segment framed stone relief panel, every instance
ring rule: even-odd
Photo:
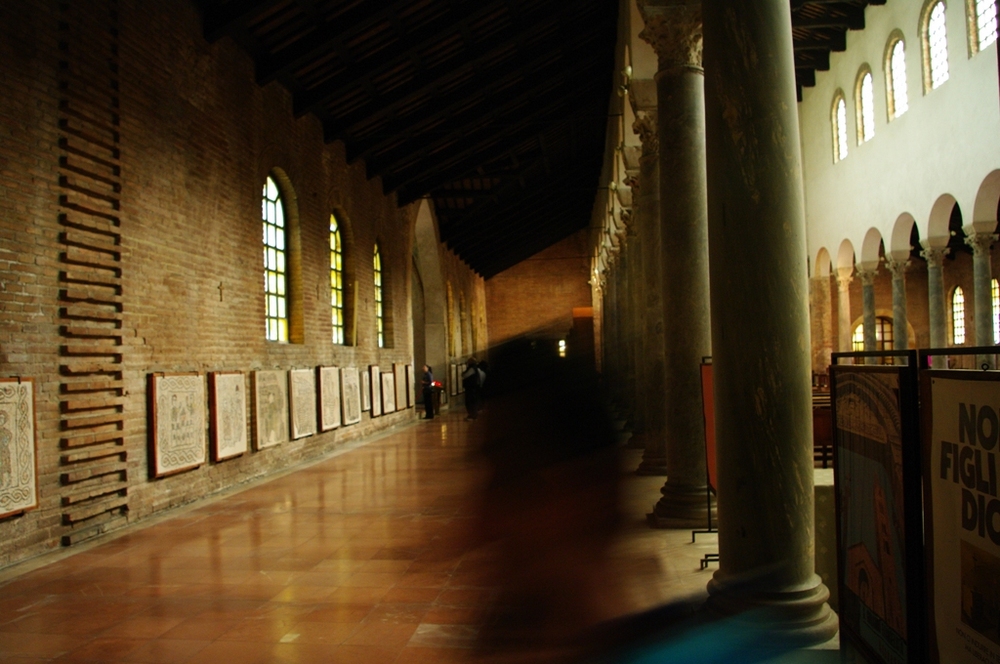
[[[212,459],[217,462],[242,455],[248,450],[247,401],[245,375],[241,372],[211,372],[209,376],[210,432]]]
[[[253,371],[255,428],[255,448],[259,450],[279,444],[289,439],[288,380],[286,371],[276,370]]]
[[[406,408],[406,365],[400,364],[394,364],[393,369],[395,385],[395,404],[397,410],[402,410]]]
[[[380,368],[376,365],[369,365],[370,389],[370,394],[371,416],[376,417],[382,415],[382,385]]]
[[[291,418],[291,434],[293,439],[303,438],[317,433],[317,411],[316,374],[313,369],[297,369],[289,371],[289,406]]]
[[[395,399],[396,395],[395,384],[395,377],[393,373],[386,372],[381,375],[382,391],[382,410],[383,414],[389,414],[395,412],[396,408],[396,404]]]
[[[412,364],[405,366],[406,396],[406,407],[411,408],[415,406],[415,383],[414,368]]]
[[[371,385],[370,374],[368,370],[361,370],[360,375],[361,407],[362,411],[371,411]]]
[[[351,425],[360,422],[362,410],[361,407],[361,393],[359,379],[359,373],[357,369],[352,367],[341,370],[341,400],[343,411],[343,425]]]
[[[34,414],[33,383],[31,379],[5,378],[0,380],[0,517],[26,512],[38,506],[37,472]]]
[[[149,431],[151,444],[150,473],[151,477],[161,477],[195,468],[205,463],[207,442],[206,429],[206,393],[204,377],[197,373],[155,373],[149,375],[150,402],[151,406]]]
[[[318,367],[317,371],[319,386],[319,405],[320,419],[319,426],[321,431],[327,431],[341,426],[341,384],[340,369],[336,367]]]
[[[448,390],[451,395],[457,395],[459,387],[459,379],[458,366],[452,363],[449,367],[449,383]]]

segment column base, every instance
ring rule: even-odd
[[[796,646],[803,647],[825,643],[834,637],[839,629],[839,618],[828,606],[829,591],[817,575],[813,575],[807,587],[769,588],[767,579],[735,584],[720,580],[720,571],[708,584],[709,597],[705,608],[718,615],[727,616],[748,613],[747,619],[761,624],[762,628],[773,633],[779,638],[788,639]]]
[[[655,505],[652,512],[646,516],[650,527],[669,529],[698,528],[707,525],[711,511],[712,524],[717,524],[717,515],[714,495],[709,503],[707,486],[680,486],[672,485],[669,480],[661,490],[662,497]]]
[[[641,462],[636,471],[636,474],[642,476],[668,476],[665,454],[661,450],[659,454],[652,450],[651,446],[647,446]]]
[[[618,444],[623,446],[628,449],[646,449],[646,443],[647,437],[644,432],[633,432],[626,430],[618,432]]]

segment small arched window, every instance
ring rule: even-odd
[[[931,4],[925,14],[920,30],[924,64],[924,86],[925,92],[935,89],[948,80],[949,76],[946,13],[946,6],[944,0],[940,0]]]
[[[951,300],[952,310],[953,341],[954,345],[960,345],[964,344],[966,340],[965,319],[965,301],[963,289],[957,286],[953,291]]]
[[[906,76],[905,47],[904,41],[897,36],[888,50],[886,66],[887,101],[889,119],[894,119],[899,117],[908,110],[908,90]]]
[[[335,215],[331,213],[330,218],[330,284],[331,306],[332,338],[333,344],[345,345],[343,258],[343,244],[339,224]]]
[[[967,0],[969,13],[970,43],[972,52],[977,53],[997,40],[997,10],[994,0]]]
[[[263,257],[264,262],[265,318],[266,339],[270,341],[288,342],[288,333],[286,243],[286,235],[285,212],[280,190],[273,178],[268,176],[262,190]]]
[[[843,93],[838,90],[835,96],[832,111],[833,143],[834,149],[834,164],[846,158],[848,154],[848,137],[846,103]]]
[[[377,243],[374,248],[373,266],[374,268],[374,286],[377,344],[379,348],[385,348],[385,323],[383,293],[383,280],[382,261],[379,247]]]
[[[856,110],[857,116],[858,146],[874,138],[875,129],[874,96],[873,78],[869,69],[865,66],[859,76],[856,88]]]
[[[893,325],[892,320],[886,317],[880,316],[876,318],[876,325],[875,329],[876,337],[876,345],[874,350],[879,351],[888,351],[893,349]],[[863,323],[859,323],[855,328],[852,337],[852,350],[857,351],[864,351],[864,334]]]
[[[1000,344],[1000,284],[997,279],[991,279],[991,286],[992,315],[994,344]]]

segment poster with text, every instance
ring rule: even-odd
[[[931,577],[933,636],[936,640],[938,660],[943,663],[1000,662],[1000,497],[998,491],[1000,416],[1000,382],[996,373],[955,372],[929,372],[924,383],[925,391],[929,387],[930,422],[926,423],[929,449],[925,489],[927,494],[926,531],[930,550],[929,564]]]

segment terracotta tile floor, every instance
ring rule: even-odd
[[[478,546],[467,537],[474,516],[472,495],[483,475],[470,460],[469,425],[457,414],[408,426],[349,451],[222,498],[212,499],[77,551],[0,572],[0,662],[243,662],[353,662],[361,664],[453,663],[474,660],[472,645],[495,596],[486,568],[492,556],[489,546]],[[645,514],[658,498],[662,478],[644,478],[628,473],[625,480],[626,529],[614,552],[614,564],[625,590],[626,611],[648,608],[672,598],[703,593],[713,569],[699,571],[700,556],[714,549],[714,534],[691,544],[689,531],[653,531],[645,526]],[[627,471],[637,467],[641,452],[629,450],[624,461]]]

